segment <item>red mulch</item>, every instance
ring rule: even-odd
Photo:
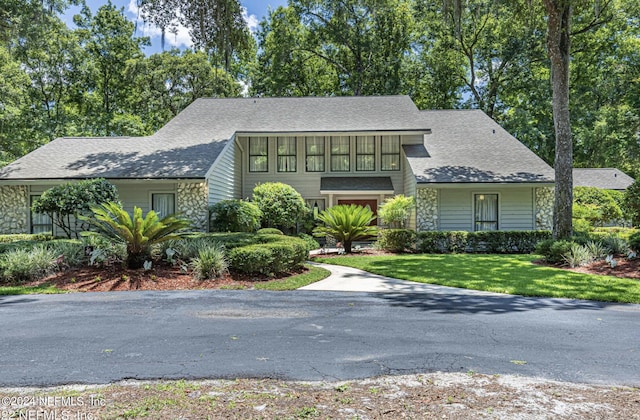
[[[286,277],[307,271],[307,268],[295,273],[288,273],[275,277],[260,275],[252,276],[235,273],[231,273],[217,279],[197,280],[189,273],[182,272],[180,267],[161,264],[154,264],[153,268],[147,272],[143,269],[133,270],[119,266],[74,268],[53,274],[45,278],[32,282],[27,286],[35,286],[45,283],[53,285],[60,289],[72,291],[93,292],[139,290],[177,290],[230,288],[239,289],[252,289],[256,282],[263,282]]]
[[[544,263],[542,260],[534,261],[534,264],[552,266],[550,267],[559,268],[581,273],[611,276],[623,278],[629,278],[640,279],[640,259],[635,259],[629,260],[624,256],[620,256],[616,258],[618,264],[613,268],[604,260],[597,261],[584,266],[572,268],[566,265],[553,265]]]

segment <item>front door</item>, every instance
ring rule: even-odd
[[[347,199],[345,200],[339,199],[337,204],[344,204],[346,205],[353,204],[365,207],[369,206],[373,213],[377,216],[377,200],[373,199],[363,199],[357,200]],[[377,225],[377,218],[372,221],[371,225]]]

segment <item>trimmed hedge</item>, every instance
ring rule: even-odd
[[[49,234],[4,234],[0,236],[0,243],[9,243],[21,241],[46,241],[51,240],[55,237]]]
[[[413,251],[416,243],[416,233],[414,230],[406,229],[380,229],[376,246],[381,249],[393,252],[398,252]]]
[[[239,272],[250,274],[256,273],[269,275],[292,271],[302,266],[308,258],[308,245],[303,239],[279,234],[261,234],[232,233],[228,234],[214,234],[210,235],[222,243],[225,247],[229,261],[230,269]]]
[[[551,238],[551,231],[485,231],[477,232],[455,231],[436,231],[432,232],[418,232],[416,248],[420,253],[505,253],[509,254],[524,253],[530,253],[535,250],[537,243]]]

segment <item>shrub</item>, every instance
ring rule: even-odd
[[[269,274],[271,271],[271,267],[273,260],[273,258],[271,250],[262,245],[251,245],[242,247],[235,248],[229,251],[228,255],[230,266],[235,270],[244,273],[254,273]]]
[[[88,256],[90,265],[107,266],[125,261],[127,256],[126,245],[121,242],[114,242],[106,238],[97,236],[87,236],[82,239],[84,245],[92,250],[90,255]]]
[[[592,187],[576,187],[574,190],[573,217],[577,219],[585,219],[593,226],[602,225],[609,222],[620,220],[623,216],[622,211],[615,199],[611,195],[608,190]]]
[[[404,228],[411,211],[415,206],[415,200],[412,196],[407,197],[401,194],[391,198],[387,198],[378,209],[378,215],[383,224],[388,225],[393,228]]]
[[[302,239],[305,243],[307,247],[307,252],[308,252],[312,250],[318,249],[321,247],[318,241],[313,238],[312,236],[305,233],[298,233],[298,238]]]
[[[79,232],[88,228],[80,216],[89,214],[92,206],[106,202],[118,200],[118,193],[116,187],[102,178],[67,183],[53,187],[45,191],[32,205],[32,210],[37,213],[47,214],[55,225],[62,229],[69,239],[75,232],[75,237],[78,238]]]
[[[544,257],[545,261],[549,263],[555,264],[564,262],[564,255],[570,251],[573,241],[562,240],[558,241],[551,239],[546,239],[548,240],[541,241],[536,248],[535,252],[540,255]]]
[[[331,207],[321,212],[317,218],[325,225],[314,228],[314,236],[332,236],[338,241],[342,242],[346,253],[351,253],[352,249],[352,242],[355,240],[364,239],[376,235],[378,231],[377,227],[369,225],[376,217],[369,207],[365,207],[352,204],[348,205],[339,205]]]
[[[86,254],[85,256],[85,245],[81,241],[75,240],[56,240],[46,243],[45,246],[51,250],[57,258],[59,264],[68,267],[81,267],[88,259]]]
[[[426,232],[418,232],[417,248],[420,253],[441,253],[464,252],[466,249],[466,240],[468,232],[464,231],[430,231]]]
[[[630,236],[628,241],[629,243],[629,247],[634,251],[639,254],[640,254],[640,232],[636,232]]]
[[[632,223],[634,227],[640,226],[640,178],[627,188],[624,194],[624,204],[625,214],[630,218]]]
[[[568,251],[562,255],[563,260],[572,268],[579,266],[585,265],[589,263],[593,260],[593,257],[586,246],[575,243],[571,243]]]
[[[198,252],[198,256],[191,260],[190,265],[193,270],[193,274],[196,279],[201,280],[221,277],[224,274],[228,272],[228,262],[225,255],[224,247],[221,244],[217,243],[216,244],[208,245],[202,248]]]
[[[305,216],[308,211],[305,201],[299,193],[291,186],[283,183],[270,183],[258,184],[253,191],[253,201],[262,213],[262,226],[267,227],[274,227],[285,231],[289,231],[299,223]]]
[[[210,228],[213,231],[228,232],[253,232],[260,228],[260,225],[262,213],[256,204],[246,201],[233,199],[231,200],[223,200],[209,207],[209,212]]]
[[[241,272],[246,273],[274,274],[291,271],[300,267],[308,257],[308,251],[306,243],[300,238],[289,237],[278,235],[256,235],[256,240],[260,242],[246,246],[241,246],[231,249],[228,254],[231,269]]]
[[[182,217],[174,215],[169,215],[160,219],[156,213],[151,209],[143,219],[141,208],[134,207],[133,218],[117,203],[109,202],[101,205],[92,207],[94,218],[84,217],[82,218],[96,230],[95,232],[85,232],[89,236],[94,235],[118,242],[125,243],[127,254],[126,261],[127,267],[133,269],[142,268],[145,261],[151,258],[151,249],[153,245],[169,240],[182,238],[188,233],[184,230],[190,225],[190,221]]]
[[[54,239],[53,235],[47,234],[5,234],[0,236],[0,243],[10,243],[22,241],[32,241],[37,242],[48,241]]]
[[[626,240],[620,237],[613,235],[611,235],[604,238],[602,242],[605,248],[608,249],[610,254],[616,255],[627,254],[629,246]]]
[[[259,235],[265,234],[269,235],[273,234],[280,235],[284,235],[284,233],[280,230],[276,228],[262,228],[257,231],[257,234],[261,234]]]
[[[50,273],[54,270],[56,256],[53,251],[42,245],[38,245],[29,250],[25,249],[18,249],[12,250],[0,255],[0,265],[3,279],[11,281],[27,281],[36,279],[44,276]]]
[[[609,251],[606,246],[602,243],[598,241],[588,241],[584,246],[589,252],[593,260],[594,259],[599,259],[603,258],[607,256]]]
[[[416,231],[405,229],[381,229],[376,244],[378,248],[393,252],[403,252],[414,249],[416,240]]]

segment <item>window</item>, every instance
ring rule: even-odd
[[[306,199],[305,201],[307,205],[311,210],[315,220],[320,212],[321,212],[325,210],[325,199],[321,198],[317,198],[315,199]]]
[[[325,138],[320,136],[316,136],[314,137],[306,137],[305,141],[306,153],[306,172],[325,172]]]
[[[475,224],[474,231],[493,231],[498,230],[498,194],[474,194],[475,218]]]
[[[297,172],[296,145],[296,137],[278,137],[277,142],[277,168],[278,172]]]
[[[53,233],[53,225],[52,220],[50,216],[46,214],[38,213],[31,211],[31,224],[30,231],[32,234],[49,233]],[[30,196],[30,207],[32,206],[34,201],[40,196]]]
[[[152,208],[158,215],[161,218],[171,214],[175,213],[175,193],[152,193]]]
[[[381,169],[384,171],[396,171],[400,170],[400,136],[390,136],[382,136],[381,153]]]
[[[375,171],[375,136],[356,136],[356,171]]]
[[[268,172],[268,137],[253,137],[249,139],[249,172]]]
[[[338,172],[346,172],[350,171],[350,141],[349,136],[338,136],[334,137],[331,137],[331,170]]]

